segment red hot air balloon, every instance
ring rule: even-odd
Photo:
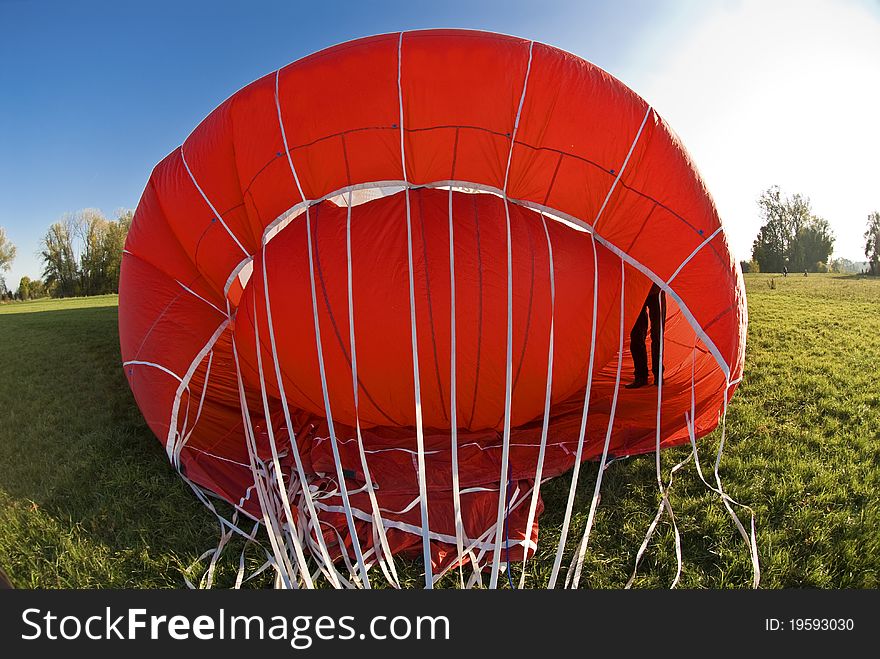
[[[228,98],[154,169],[136,211],[124,254],[120,290],[120,336],[125,372],[139,407],[173,463],[201,496],[215,494],[266,525],[282,585],[312,585],[315,566],[332,585],[368,584],[367,568],[378,564],[387,580],[398,584],[394,554],[424,555],[427,586],[453,567],[469,564],[496,586],[501,565],[528,559],[536,550],[541,482],[590,460],[654,451],[701,437],[715,428],[743,372],[746,319],[745,292],[711,197],[679,139],[647,103],[611,75],[573,55],[540,43],[485,32],[430,30],[369,37],[325,49],[259,79]],[[662,385],[631,390],[621,387],[632,370],[628,336],[653,283],[666,293]]]

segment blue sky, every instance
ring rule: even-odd
[[[812,197],[815,210],[829,219],[838,234],[837,255],[860,259],[860,239],[868,212],[880,207],[880,167],[876,155],[880,150],[876,113],[880,81],[880,4],[868,0],[758,3],[749,0],[709,2],[632,0],[622,2],[552,1],[458,2],[221,1],[67,2],[0,0],[0,222],[19,252],[6,283],[14,289],[21,275],[40,276],[39,241],[48,226],[64,213],[95,206],[111,216],[118,207],[135,207],[153,166],[181,142],[212,109],[240,87],[286,63],[327,46],[364,35],[427,27],[470,27],[519,35],[563,47],[607,69],[655,105],[682,137],[715,196],[735,252],[744,259],[759,225],[754,201],[762,189],[774,183]]]

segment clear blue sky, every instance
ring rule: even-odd
[[[179,144],[212,109],[242,86],[282,65],[327,46],[364,35],[408,29],[438,27],[478,28],[528,37],[570,50],[613,73],[653,103],[652,94],[661,97],[660,109],[697,157],[702,144],[726,128],[691,120],[681,107],[691,107],[695,88],[676,59],[725,12],[738,12],[742,2],[635,1],[611,2],[529,0],[405,2],[312,0],[306,2],[145,0],[141,2],[0,0],[0,222],[19,252],[6,281],[14,289],[21,275],[40,276],[39,241],[48,226],[64,213],[95,206],[111,216],[117,207],[135,208],[153,165]],[[753,201],[762,187],[786,180],[769,171],[766,182],[756,181],[736,193],[751,203],[743,213],[754,215]],[[859,10],[877,21],[877,3],[853,1]],[[690,91],[663,98],[675,83]],[[752,237],[755,231],[754,218],[743,218]],[[843,256],[858,258],[858,251],[852,248]],[[741,251],[750,238],[733,243]],[[669,115],[680,114],[684,128]]]

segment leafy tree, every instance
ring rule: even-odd
[[[824,268],[833,249],[834,237],[827,220],[813,215],[808,198],[796,193],[790,197],[784,195],[778,186],[773,186],[762,193],[757,202],[764,222],[753,245],[752,256],[763,272],[781,272],[785,266],[792,271],[817,271]]]
[[[20,281],[17,296],[20,300],[38,299],[47,295],[46,288],[42,281],[38,279],[32,281],[28,276],[23,276]]]
[[[122,252],[133,215],[131,210],[118,210],[116,220],[107,220],[100,211],[95,209],[86,209],[74,214],[68,214],[59,222],[52,225],[43,241],[44,276],[46,280],[46,286],[52,295],[63,297],[73,295],[98,295],[118,291]]]
[[[798,271],[805,270],[820,272],[827,272],[827,261],[832,251],[835,238],[826,219],[810,216],[805,225],[798,230],[790,247],[790,254],[789,258],[793,269]]]
[[[3,273],[9,271],[16,254],[16,248],[7,238],[4,227],[0,227],[0,291],[5,292],[6,288],[5,282],[3,278]]]
[[[868,217],[868,224],[864,235],[865,241],[865,254],[868,260],[870,273],[876,275],[880,274],[880,212],[874,211]]]
[[[860,270],[860,265],[848,259],[842,258],[835,258],[830,265],[830,271],[834,273],[858,273]]]
[[[52,224],[43,239],[41,255],[44,263],[44,270],[43,275],[47,285],[51,287],[57,297],[65,297],[74,296],[80,293],[81,285],[76,253],[74,249],[74,237],[77,231],[74,217],[68,214],[63,217],[61,221]]]
[[[31,281],[29,277],[23,276],[20,281],[19,285],[18,294],[19,299],[23,300],[27,300],[31,299],[30,292],[30,287]]]
[[[107,255],[107,281],[106,292],[118,292],[120,272],[124,245],[132,223],[134,212],[129,209],[117,209],[116,214],[116,221],[109,222],[104,242],[104,249]]]

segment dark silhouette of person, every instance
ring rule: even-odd
[[[653,284],[643,304],[640,312],[630,332],[630,349],[634,364],[634,382],[624,386],[629,389],[639,388],[648,385],[648,365],[646,341],[650,321],[652,369],[655,387],[658,383],[660,367],[661,328],[665,326],[666,312],[665,293],[657,284]]]

